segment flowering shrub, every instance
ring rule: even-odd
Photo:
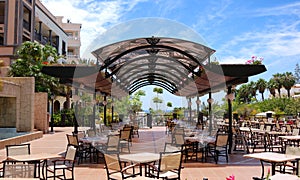
[[[233,175],[228,176],[230,177],[226,177],[226,180],[235,180],[235,176]]]
[[[263,57],[259,57],[259,58],[256,56],[252,56],[251,59],[246,61],[246,64],[260,65],[261,63],[262,65]]]
[[[270,168],[268,168],[268,170],[267,175],[265,179],[268,180],[270,180]]]

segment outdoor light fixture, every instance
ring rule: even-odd
[[[225,96],[225,99],[232,101],[234,98],[234,94],[232,93],[228,94]]]
[[[85,85],[84,87],[84,84],[81,83],[80,86],[81,89],[84,89]]]
[[[53,128],[54,124],[53,112],[54,110],[54,103],[53,103],[55,96],[52,92],[50,96],[51,100],[51,120],[50,124],[51,126],[51,130],[49,131],[54,132]]]
[[[213,98],[209,98],[208,100],[207,98],[207,102],[211,104],[215,101],[214,100]]]

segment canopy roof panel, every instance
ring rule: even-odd
[[[122,96],[130,94],[144,86],[151,85],[157,85],[176,95],[183,96],[193,96],[197,94],[204,94],[213,91],[224,89],[228,86],[244,83],[248,81],[248,77],[266,71],[265,65],[216,65],[210,63],[210,56],[216,51],[206,46],[189,41],[180,39],[160,37],[151,37],[149,38],[143,38],[131,39],[111,44],[100,48],[92,52],[98,61],[96,66],[68,65],[44,66],[41,72],[57,77],[61,78],[62,82],[72,83],[76,86],[82,85],[94,92],[97,91],[115,96]]]

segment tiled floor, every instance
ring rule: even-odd
[[[253,176],[261,176],[261,167],[259,161],[252,159],[243,158],[243,153],[239,152],[235,152],[229,156],[229,163],[227,164],[224,159],[220,159],[220,164],[215,164],[211,159],[207,163],[197,162],[190,160],[183,164],[182,177],[183,180],[202,180],[205,176],[210,180],[225,180],[229,176],[233,174],[237,180],[251,180]],[[171,137],[165,134],[165,127],[154,127],[151,129],[139,129],[140,138],[133,138],[133,145],[131,148],[131,153],[138,152],[161,152],[165,142]],[[31,145],[31,153],[47,152],[54,153],[61,153],[65,151],[67,142],[66,134],[72,132],[72,128],[66,127],[68,128],[55,128],[55,134],[44,134],[43,138],[30,141]],[[75,180],[95,180],[106,179],[106,172],[103,167],[103,163],[97,164],[88,162],[75,166]],[[5,148],[0,151],[0,158],[1,160],[5,159]],[[134,179],[145,179],[144,177],[138,177]]]

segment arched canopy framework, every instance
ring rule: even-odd
[[[59,77],[63,83],[72,83],[73,85],[82,87],[93,92],[99,92],[119,98],[132,93],[142,87],[149,85],[157,85],[176,95],[189,97],[198,95],[202,95],[216,91],[223,90],[228,86],[232,86],[244,83],[248,81],[248,77],[254,75],[264,72],[266,69],[264,65],[249,65],[245,64],[239,65],[218,65],[210,63],[210,57],[216,51],[201,44],[181,39],[168,38],[162,37],[150,37],[144,38],[130,39],[105,46],[95,50],[91,53],[97,58],[97,63],[95,66],[75,65],[60,65],[44,66],[42,72],[55,77]]]

